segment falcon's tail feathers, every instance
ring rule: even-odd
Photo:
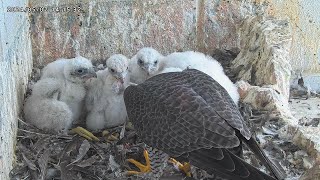
[[[238,180],[274,180],[276,179],[264,173],[257,169],[229,151],[230,150],[215,148],[209,149],[199,149],[195,151],[189,153],[189,159],[191,164],[197,167],[206,171],[210,174],[215,177],[209,179],[215,179]]]
[[[254,137],[253,137],[248,140],[245,140],[246,143],[250,149],[258,158],[278,180],[281,180],[285,178],[286,176],[286,174],[284,170],[281,166],[280,164],[276,164],[276,163],[271,161],[260,147],[258,143],[257,142]]]

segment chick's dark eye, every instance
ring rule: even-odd
[[[157,64],[158,62],[159,61],[155,61],[154,64]]]
[[[143,62],[140,58],[138,61],[139,64],[143,64]]]
[[[84,70],[80,69],[76,71],[79,73],[83,73],[83,71]]]
[[[128,70],[128,67],[125,69]]]
[[[115,71],[114,69],[110,69],[113,74]]]

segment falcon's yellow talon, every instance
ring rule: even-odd
[[[136,171],[127,171],[127,175],[135,175],[145,173],[151,172],[151,166],[149,156],[147,151],[145,149],[144,152],[143,152],[146,163],[146,165],[144,165],[141,163],[133,159],[127,159],[127,161],[133,164],[137,167],[139,168],[140,172]]]
[[[149,172],[150,172],[151,168],[148,167],[148,165],[144,165],[141,163],[133,159],[128,159],[128,163],[129,162],[133,164],[137,167],[139,168],[139,169],[142,173]]]
[[[103,130],[102,132],[102,136],[105,136],[109,134],[109,131],[107,130]]]
[[[112,133],[114,134],[110,134],[106,139],[108,141],[114,141],[119,140],[119,134],[117,133]],[[104,130],[102,133],[103,138],[104,137],[107,136],[110,132],[108,130]]]
[[[185,162],[182,164],[178,161],[173,158],[170,158],[169,161],[171,163],[181,171],[182,171],[187,175],[185,176],[191,177],[191,170],[190,163]]]
[[[180,164],[182,167],[182,164],[173,158],[169,158],[168,162],[169,161],[171,163],[179,166]]]
[[[179,169],[183,171],[186,175],[186,176],[191,177],[191,168],[190,163],[186,162],[184,162],[182,167],[180,168]]]
[[[99,141],[99,139],[97,137],[87,130],[79,126],[71,130],[72,133],[75,133],[87,139],[93,141],[91,140],[95,141]]]
[[[86,135],[87,134],[83,134],[77,133],[79,135],[83,137],[88,140],[92,141],[92,138],[91,137]]]
[[[133,171],[128,171],[127,170],[126,175],[130,176],[131,175],[138,175],[142,173],[143,172]]]
[[[127,122],[125,126],[126,129],[130,130],[134,130],[132,122]]]

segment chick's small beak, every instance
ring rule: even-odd
[[[154,69],[150,66],[148,66],[147,71],[148,75],[152,74],[153,70]]]
[[[83,77],[88,79],[93,78],[97,78],[97,75],[95,71],[93,70],[95,69],[90,69],[86,75]]]
[[[92,77],[97,78],[97,75],[95,71],[93,70],[95,69],[91,69],[89,72],[89,73],[91,76]]]
[[[122,83],[124,83],[124,81],[126,78],[126,73],[121,73],[119,76],[119,81]]]
[[[97,75],[94,71],[93,76],[95,78],[97,78]]]

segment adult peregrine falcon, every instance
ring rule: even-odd
[[[161,74],[153,77],[143,83],[136,86],[129,86],[124,93],[124,99],[128,115],[141,139],[152,149],[150,156],[152,173],[155,171],[156,163],[152,163],[152,155],[157,154],[166,154],[179,160],[191,162],[190,164],[204,170],[220,179],[225,179],[240,180],[245,179],[249,180],[275,179],[283,179],[286,175],[266,157],[251,134],[234,102],[223,87],[208,75],[200,71],[193,69],[188,69],[181,72],[173,72]],[[250,148],[271,172],[271,176],[264,173],[247,163],[234,153],[234,149],[241,147],[241,142],[246,143]]]

